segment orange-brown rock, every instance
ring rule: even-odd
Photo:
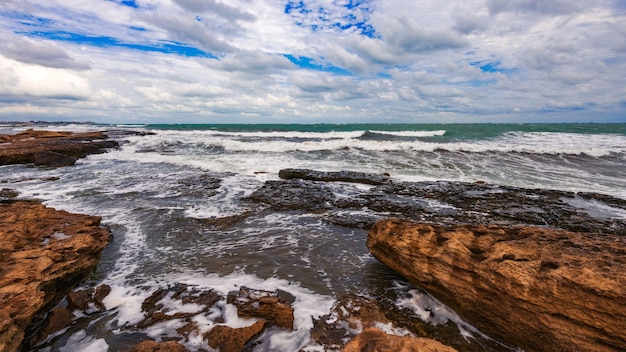
[[[380,352],[456,352],[457,350],[451,347],[445,345],[435,340],[426,338],[418,338],[410,336],[399,336],[387,334],[381,330],[376,328],[368,328],[347,343],[341,352],[361,352],[365,351]]]
[[[514,344],[528,351],[626,351],[626,238],[608,235],[569,232],[551,229],[531,227],[506,228],[478,226],[444,227],[391,219],[378,222],[371,230],[368,236],[367,245],[374,256],[416,285],[428,291],[482,331],[500,340]]]
[[[110,236],[109,231],[101,227],[99,217],[74,214],[49,208],[39,203],[23,201],[17,201],[6,203],[0,203],[0,351],[15,351],[19,349],[24,337],[24,331],[33,324],[37,325],[46,311],[55,305],[78,283],[87,277],[97,264]]]
[[[81,158],[91,154],[104,152],[106,148],[112,148],[118,146],[117,142],[108,139],[108,136],[103,132],[86,132],[82,133],[42,131],[30,129],[14,135],[0,135],[0,165],[35,163],[39,165],[56,166],[63,166],[72,165],[77,158]]]
[[[246,344],[261,333],[266,326],[267,322],[263,320],[260,320],[255,323],[247,327],[239,328],[233,328],[222,325],[217,325],[203,336],[208,340],[208,345],[215,349],[219,348],[219,352],[240,352]]]
[[[229,294],[227,298],[228,303],[236,305],[238,316],[245,318],[258,318],[266,320],[271,325],[280,327],[290,331],[293,330],[294,316],[294,311],[290,304],[282,297],[279,296],[277,292],[251,289],[246,287],[241,287],[236,295]]]
[[[144,341],[133,347],[127,352],[186,352],[189,350],[179,343],[175,341],[159,342],[153,341],[147,340],[149,341]]]

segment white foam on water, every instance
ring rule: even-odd
[[[615,208],[597,200],[587,200],[577,195],[573,198],[561,198],[561,200],[572,206],[580,209],[587,213],[591,216],[599,218],[604,218],[609,219],[613,218],[618,219],[626,219],[626,210],[619,208]]]
[[[87,336],[85,330],[80,331],[75,333],[69,337],[63,349],[64,352],[83,352],[87,351],[92,352],[107,352],[109,347],[104,339],[96,339],[90,336]]]
[[[393,289],[397,292],[399,297],[395,303],[400,308],[406,308],[412,311],[424,322],[434,325],[440,325],[445,324],[450,321],[456,324],[462,336],[466,338],[473,338],[475,334],[488,339],[488,337],[473,326],[463,320],[453,311],[435,298],[423,291],[418,289],[412,288],[408,285],[395,281]]]
[[[446,134],[446,130],[424,131],[387,131],[373,130],[369,132],[378,134],[398,136],[407,137],[427,137],[442,136]]]
[[[174,274],[164,277],[151,279],[140,285],[134,284],[111,285],[112,291],[103,301],[108,311],[115,311],[114,323],[122,329],[113,332],[119,333],[124,331],[122,328],[134,325],[141,321],[144,317],[141,307],[142,302],[156,290],[177,283],[187,284],[196,288],[213,290],[225,298],[230,292],[237,291],[243,286],[255,289],[271,291],[281,290],[289,293],[295,297],[292,307],[294,308],[294,331],[290,332],[278,329],[270,329],[265,335],[255,351],[293,351],[305,346],[308,342],[309,332],[313,325],[313,319],[328,313],[335,302],[334,298],[319,294],[302,287],[299,283],[277,278],[261,279],[254,275],[237,272],[229,275],[203,274],[193,272]],[[220,316],[225,320],[222,324],[235,328],[248,326],[254,323],[257,319],[245,319],[238,317],[235,306],[228,304],[223,300],[216,304],[217,310],[212,310],[209,314],[201,313],[191,318],[198,323],[202,334],[217,324],[214,320]],[[185,324],[178,318],[149,327],[144,332],[153,338],[161,338],[163,334],[176,336],[175,330]],[[166,297],[162,302],[170,315],[182,312],[194,313],[201,310],[202,306],[183,303]],[[201,336],[193,336],[186,344],[194,350],[203,344]]]

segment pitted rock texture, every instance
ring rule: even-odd
[[[100,260],[101,252],[109,241],[110,232],[100,226],[100,217],[81,215],[56,210],[35,202],[21,201],[0,203],[0,351],[18,351],[25,336],[25,330],[33,324],[40,323],[45,312],[55,305],[77,284],[88,276]]]
[[[482,331],[493,337],[531,351],[626,351],[626,238],[612,235],[570,232],[536,227],[456,226],[446,227],[391,219],[378,222],[369,232],[367,246],[376,258],[402,275],[412,283],[428,291]]]

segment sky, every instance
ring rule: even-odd
[[[344,123],[364,122],[397,123],[508,122],[626,122],[626,0],[465,0],[461,1],[359,0],[0,0],[0,121],[46,120],[51,121],[88,121],[110,123]]]

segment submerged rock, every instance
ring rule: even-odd
[[[18,351],[29,327],[36,332],[46,312],[55,305],[77,284],[88,276],[100,260],[101,252],[109,241],[110,232],[100,226],[100,217],[74,214],[63,211],[58,211],[35,202],[15,201],[0,204],[0,351]]]
[[[530,351],[621,351],[626,349],[626,281],[626,238],[599,234],[577,233],[536,227],[462,226],[447,227],[392,219],[378,222],[369,232],[367,245],[374,256],[416,285],[425,289],[488,335]]]
[[[19,164],[32,164],[56,167],[73,165],[76,159],[85,157],[90,154],[103,153],[108,148],[118,147],[118,142],[112,140],[103,132],[86,132],[82,133],[42,131],[30,129],[13,135],[0,135],[0,165]]]

